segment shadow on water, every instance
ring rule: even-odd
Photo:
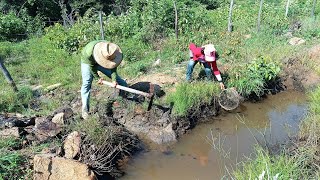
[[[196,127],[188,134],[182,137],[177,144],[170,148],[169,153],[164,153],[157,148],[141,154],[133,159],[126,167],[126,175],[121,179],[138,179],[142,180],[147,179],[159,180],[176,179],[198,179],[205,180],[220,179],[225,175],[232,173],[232,167],[251,155],[256,144],[267,145],[272,145],[284,143],[293,135],[297,133],[299,123],[303,118],[307,112],[307,104],[305,95],[299,92],[291,91],[287,91],[275,95],[271,95],[262,101],[257,103],[244,103],[236,110],[232,112],[223,112],[216,118],[205,124],[201,124]],[[230,169],[225,167],[231,167]]]

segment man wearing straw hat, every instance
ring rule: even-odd
[[[217,67],[216,60],[217,59],[216,54],[216,50],[212,44],[208,44],[201,47],[197,47],[194,43],[190,43],[189,48],[190,59],[187,67],[186,78],[187,81],[191,81],[191,78],[193,70],[195,65],[199,62],[204,65],[206,75],[208,80],[212,79],[212,74],[214,74],[218,81],[221,89],[225,88],[221,77],[220,72]]]
[[[87,119],[89,115],[89,103],[91,87],[93,79],[98,80],[98,84],[102,84],[103,78],[99,76],[98,71],[102,72],[102,73],[111,78],[113,84],[115,88],[117,84],[123,86],[127,86],[127,84],[117,73],[117,68],[123,59],[123,55],[121,50],[119,46],[113,43],[103,40],[98,41],[93,41],[87,44],[82,51],[81,62],[82,84],[81,90],[82,108],[82,118]]]

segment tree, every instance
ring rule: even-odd
[[[0,69],[3,73],[5,77],[5,78],[16,93],[18,90],[9,72],[6,68],[1,58],[0,59]]]

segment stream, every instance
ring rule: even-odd
[[[268,95],[266,99],[256,103],[244,102],[233,112],[222,111],[220,115],[211,119],[208,123],[199,124],[187,134],[181,137],[177,143],[171,146],[165,147],[154,147],[146,151],[140,153],[132,158],[125,167],[126,175],[121,178],[123,180],[196,180],[206,180],[221,179],[232,174],[236,164],[250,157],[254,157],[254,146],[258,143],[262,145],[268,144],[269,146],[285,143],[289,138],[297,133],[299,123],[305,116],[307,112],[307,102],[304,93],[293,91],[287,91],[272,95]]]

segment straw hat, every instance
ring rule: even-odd
[[[118,66],[121,62],[123,58],[122,52],[119,46],[113,43],[109,42],[99,42],[94,46],[93,55],[96,62],[103,67],[108,69],[112,69]]]
[[[216,50],[213,44],[209,44],[202,46],[204,47],[204,51],[205,59],[206,61],[211,62],[215,61],[215,52]]]

